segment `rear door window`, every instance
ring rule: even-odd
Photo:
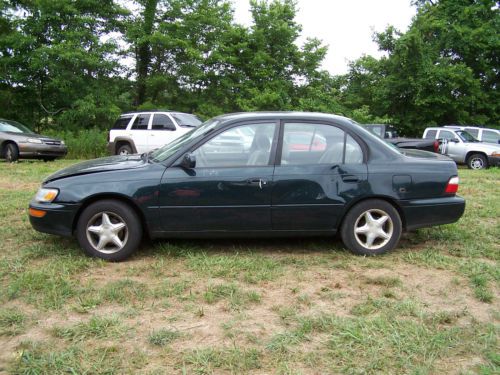
[[[173,122],[170,118],[170,117],[164,114],[155,114],[153,118],[152,127],[153,130],[168,130],[172,131],[176,130],[176,128]]]
[[[436,137],[437,131],[435,130],[428,130],[425,135],[425,139],[435,139]]]
[[[149,118],[150,120],[151,115],[149,114],[139,114],[141,115],[137,115],[137,117],[135,119],[131,129],[134,130],[147,130],[148,128]]]

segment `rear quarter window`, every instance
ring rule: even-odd
[[[121,116],[114,124],[111,129],[122,130],[126,129],[126,128],[132,117],[133,116]]]

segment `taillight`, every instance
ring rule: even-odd
[[[433,148],[435,153],[438,153],[439,151],[439,141],[435,140],[433,144]]]
[[[459,185],[459,177],[457,176],[450,178],[450,180],[449,180],[445,190],[445,193],[453,194],[457,193]]]

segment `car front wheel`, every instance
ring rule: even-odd
[[[488,168],[488,162],[485,156],[481,154],[472,154],[467,160],[467,165],[469,169],[476,169],[476,170]]]
[[[16,145],[12,143],[10,143],[6,145],[4,154],[5,156],[6,161],[10,163],[17,161],[19,157],[19,151]]]
[[[393,249],[399,241],[402,230],[402,223],[398,211],[389,203],[382,200],[368,200],[360,203],[353,207],[347,214],[341,228],[341,237],[346,247],[356,254],[361,255],[377,255],[382,254]]]
[[[89,205],[82,213],[78,221],[76,231],[78,242],[87,254],[107,260],[114,261],[120,261],[125,259],[131,255],[139,246],[142,236],[142,229],[140,221],[135,211],[128,205],[120,201],[114,200],[102,200]]]

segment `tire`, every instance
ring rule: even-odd
[[[389,203],[385,201],[373,199],[361,202],[350,209],[344,219],[341,229],[341,237],[343,242],[348,249],[355,254],[370,256],[382,254],[395,248],[399,241],[402,230],[402,224],[400,216],[397,210]],[[386,220],[382,223],[377,222],[384,217]],[[370,233],[376,237],[370,239],[368,235]]]
[[[469,169],[473,169],[477,170],[484,169],[488,168],[488,161],[486,157],[482,154],[477,153],[470,155],[467,159],[467,165]]]
[[[123,144],[119,146],[116,152],[116,155],[129,155],[133,153],[132,150],[131,146],[128,144]]]
[[[45,162],[52,162],[57,158],[53,157],[44,157],[42,160]]]
[[[17,161],[19,158],[19,151],[17,146],[13,143],[8,143],[5,148],[4,155],[6,161],[10,163]]]
[[[142,227],[138,216],[132,207],[120,201],[114,200],[101,200],[90,205],[83,211],[78,220],[76,230],[77,239],[80,245],[88,255],[111,261],[120,261],[125,259],[131,255],[138,248],[142,238]]]

